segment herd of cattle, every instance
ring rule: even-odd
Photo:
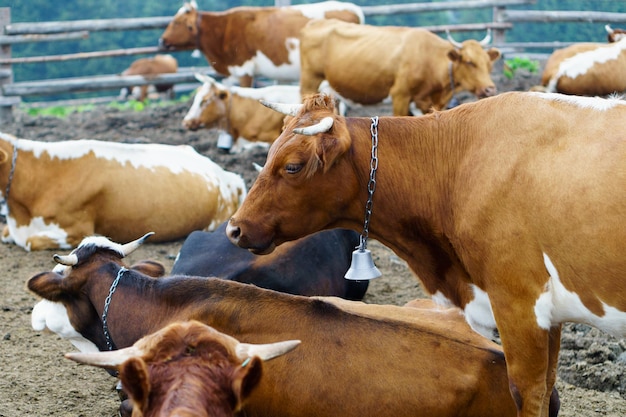
[[[270,144],[265,166],[249,191],[240,175],[225,170],[188,146],[122,144],[87,140],[43,143],[0,134],[0,186],[6,223],[1,239],[29,250],[69,249],[68,255],[53,255],[58,265],[29,279],[28,289],[43,299],[31,311],[34,330],[48,329],[67,339],[82,352],[66,354],[69,359],[107,369],[119,378],[126,396],[119,410],[124,416],[335,416],[557,416],[561,403],[554,387],[562,324],[569,321],[586,323],[620,336],[626,335],[626,123],[626,103],[618,98],[581,97],[614,94],[626,90],[626,36],[607,26],[609,43],[577,45],[555,52],[546,65],[540,91],[498,93],[489,74],[501,51],[486,48],[490,40],[457,42],[418,28],[366,26],[362,11],[355,4],[332,1],[291,7],[240,7],[221,12],[200,12],[194,2],[184,3],[159,40],[164,50],[199,49],[218,74],[239,79],[235,87],[198,73],[202,85],[182,123],[186,129],[216,128],[233,138]],[[366,232],[404,259],[435,301],[418,299],[402,307],[362,303],[369,283],[344,279],[355,248],[362,244],[361,232],[366,211]],[[148,259],[128,266],[123,259],[145,242],[186,239],[169,275],[162,264]],[[364,118],[346,117],[339,104],[374,104],[390,97],[394,116]],[[167,54],[133,64],[124,74],[175,72],[178,64]],[[454,94],[464,90],[484,99],[445,110]],[[252,87],[258,76],[300,84]],[[424,114],[409,118],[411,103]],[[54,178],[54,185],[38,185],[41,178]]]

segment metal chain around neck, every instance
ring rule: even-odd
[[[102,318],[103,330],[108,349],[113,351],[114,347],[114,344],[111,338],[108,328],[107,316],[113,293],[115,292],[120,280],[122,276],[128,269],[124,267],[121,267],[117,274],[117,275],[110,288],[108,296],[106,297],[103,311]]]
[[[368,190],[368,199],[365,208],[365,216],[363,232],[360,237],[360,241],[359,250],[364,251],[367,247],[367,240],[369,236],[369,227],[373,204],[373,196],[376,186],[376,173],[378,166],[378,116],[376,116],[371,118],[372,123],[370,128],[372,141],[370,167],[370,175],[367,188]]]
[[[0,204],[5,204],[6,212],[2,214],[5,214],[8,218],[9,212],[9,195],[12,182],[14,174],[16,167],[17,158],[18,154],[18,148],[16,143],[14,143],[13,146],[12,162],[4,195],[4,197]]]

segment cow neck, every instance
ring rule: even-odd
[[[204,52],[201,47],[201,32],[202,14],[199,10],[197,13],[196,24],[197,31],[196,40],[196,49],[200,51]]]
[[[447,106],[448,109],[458,106],[458,102],[454,96],[455,88],[455,86],[453,74],[453,62],[449,61],[448,67],[449,79],[452,97],[450,101]]]
[[[3,199],[0,203],[4,205],[6,212],[4,213],[7,217],[9,214],[9,195],[12,182],[16,167],[18,152],[18,148],[17,143],[13,143],[13,149],[11,165]]]
[[[108,295],[105,300],[102,316],[102,321],[103,331],[105,338],[107,346],[110,351],[116,349],[116,347],[111,337],[108,327],[108,313],[113,294],[116,290],[120,280],[123,274],[129,270],[122,266],[119,270],[115,279],[112,283],[109,291]]]

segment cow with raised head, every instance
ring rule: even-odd
[[[489,42],[490,35],[481,41],[469,40],[459,43],[449,37],[447,41],[429,31],[419,28],[384,26],[358,25],[331,19],[310,21],[301,32],[300,40],[301,54],[301,79],[300,84],[302,96],[316,94],[324,80],[343,98],[366,105],[379,103],[390,95],[395,116],[408,116],[411,102],[423,113],[444,109],[456,92],[470,91],[480,98],[494,95],[497,91],[490,75],[493,64],[500,56],[499,50],[492,48],[486,51],[482,48]]]
[[[6,212],[6,225],[2,234],[2,242],[14,243],[29,251],[36,250],[75,247],[86,235],[101,234],[115,239],[126,240],[151,230],[156,232],[155,241],[169,241],[183,238],[193,231],[204,229],[212,230],[228,219],[245,197],[246,189],[243,178],[239,175],[225,170],[208,158],[199,154],[190,146],[175,146],[156,144],[130,144],[91,140],[45,142],[21,139],[0,132],[0,192]]]
[[[237,7],[220,12],[199,11],[195,0],[183,5],[166,28],[159,41],[161,48],[167,50],[197,49],[202,52],[211,66],[221,75],[238,78],[241,87],[251,87],[254,78],[258,76],[285,81],[297,81],[300,75],[299,32],[306,23],[313,19],[333,18],[355,23],[364,23],[364,15],[360,7],[352,3],[334,1],[279,7]]]
[[[141,75],[148,79],[163,74],[176,73],[178,69],[178,62],[172,55],[166,54],[158,54],[153,57],[137,59],[126,69],[120,75],[124,76],[137,75]],[[130,95],[142,102],[148,97],[150,85],[144,85],[139,87],[129,87],[123,88],[120,92],[120,98],[125,99]],[[174,84],[156,84],[153,89],[159,93],[167,93],[171,99],[173,96],[173,92]]]
[[[285,111],[293,116],[269,151],[267,160],[246,200],[230,220],[227,232],[233,243],[258,253],[268,253],[276,245],[325,229],[343,227],[361,230],[372,176],[375,182],[368,235],[390,248],[405,261],[437,301],[462,307],[471,326],[490,338],[497,327],[507,359],[509,382],[519,417],[547,416],[549,393],[555,382],[562,322],[582,322],[617,335],[626,335],[626,192],[626,130],[620,128],[626,119],[626,101],[554,94],[511,92],[421,117],[346,118],[335,115],[331,99],[318,94]]]
[[[286,341],[260,345],[243,343],[202,323],[193,321],[174,323],[135,342],[133,346],[114,351],[85,353],[69,353],[65,356],[74,361],[117,371],[125,391],[131,399],[135,416],[150,417],[180,416],[185,415],[200,417],[227,417],[237,415],[262,378],[263,368],[262,362],[285,354],[297,347],[300,341]]]
[[[123,258],[134,250],[144,239],[121,245],[100,237],[87,239],[68,255],[54,257],[58,264],[53,270],[35,275],[28,282],[28,289],[44,298],[33,308],[32,321],[35,330],[47,328],[67,339],[84,352],[128,347],[143,337],[177,321],[198,320],[245,343],[263,344],[283,340],[301,340],[301,344],[286,356],[267,362],[261,380],[244,405],[242,414],[260,416],[321,417],[341,415],[345,417],[416,416],[457,416],[461,410],[468,417],[515,416],[515,405],[509,394],[505,358],[499,346],[472,331],[458,312],[456,320],[438,310],[420,309],[367,304],[333,297],[307,297],[291,295],[223,279],[174,275],[155,279],[139,272],[147,267],[145,263],[129,268],[124,265]],[[555,404],[559,399],[554,391]]]
[[[314,296],[335,296],[351,300],[362,300],[367,290],[370,281],[347,280],[344,277],[351,265],[352,253],[360,242],[360,235],[353,230],[341,229],[323,231],[283,245],[267,256],[256,255],[247,250],[231,244],[225,232],[227,221],[212,232],[194,231],[184,240],[171,271],[175,275],[189,275],[221,278],[256,285],[260,287],[297,295]]]
[[[546,62],[542,76],[541,86],[535,89],[547,92],[555,92],[573,95],[594,96],[604,96],[615,93],[621,93],[626,90],[626,37],[622,37],[612,43],[579,43],[554,51]]]
[[[184,117],[182,124],[185,128],[191,130],[217,128],[228,134],[233,140],[236,149],[237,139],[242,138],[248,141],[265,143],[269,144],[278,137],[282,129],[284,116],[262,105],[259,100],[287,103],[300,102],[299,86],[285,85],[277,85],[255,88],[227,86],[206,75],[196,73],[196,78],[203,84],[196,93],[192,105]]]

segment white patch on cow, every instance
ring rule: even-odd
[[[598,111],[605,111],[621,105],[626,105],[626,101],[625,101],[619,97],[614,97],[606,98],[569,95],[554,93],[531,92],[528,93],[544,99],[556,101],[577,106],[577,107],[590,109]]]
[[[306,17],[313,19],[321,19],[325,18],[325,13],[329,11],[335,11],[342,10],[351,11],[359,17],[360,23],[364,23],[365,19],[364,13],[360,7],[352,3],[335,1],[327,1],[325,2],[289,6],[287,6],[298,10]]]
[[[202,110],[202,103],[206,95],[210,93],[211,83],[204,83],[197,91],[194,97],[194,101],[193,101],[192,105],[185,116],[183,120],[186,121],[196,119],[200,117]]]
[[[239,97],[249,98],[255,100],[263,100],[271,102],[286,103],[284,104],[300,103],[301,101],[300,89],[298,85],[274,85],[259,88],[231,87],[230,89],[232,93],[241,96]]]
[[[282,64],[277,66],[264,54],[260,51],[257,51],[256,55],[240,66],[229,66],[228,69],[231,76],[235,77],[260,75],[268,78],[277,80],[294,81],[299,80],[300,74],[300,49],[299,40],[295,38],[287,38],[285,42],[288,49],[288,60],[289,64]]]
[[[6,243],[14,243],[22,247],[27,251],[30,251],[30,244],[27,240],[35,236],[39,236],[48,238],[53,241],[58,243],[59,248],[66,249],[72,248],[67,241],[67,233],[57,223],[51,223],[47,224],[42,217],[33,217],[28,225],[18,226],[14,217],[8,216],[6,220],[9,229],[11,242],[9,239],[1,239]]]
[[[35,331],[42,331],[47,328],[62,338],[68,340],[78,349],[82,352],[97,352],[98,349],[96,345],[84,337],[71,325],[67,311],[62,303],[53,302],[45,299],[37,303],[32,310],[31,319],[31,325]]]
[[[492,340],[496,337],[497,328],[490,301],[488,294],[477,286],[470,284],[473,290],[474,295],[474,299],[465,306],[464,309],[466,320],[473,330],[485,337]]]
[[[626,48],[626,39],[621,41],[601,46],[596,49],[582,52],[566,59],[560,64],[557,72],[550,82],[548,87],[548,91],[555,91],[556,84],[559,78],[565,76],[574,79],[581,75],[585,74],[596,65],[605,63],[613,60],[617,60],[622,53]]]
[[[431,296],[431,298],[436,304],[445,308],[450,308],[455,306],[444,294],[439,291],[436,292],[436,293]]]
[[[608,333],[621,337],[626,336],[626,313],[602,302],[605,314],[601,316],[594,315],[582,302],[579,295],[566,289],[562,283],[557,270],[548,255],[543,253],[544,263],[549,274],[545,292],[540,295],[535,304],[534,309],[538,325],[543,329],[548,330],[551,326],[567,322],[576,322],[588,324]]]
[[[176,16],[182,15],[197,9],[198,8],[197,4],[195,0],[190,1],[192,2],[188,2],[184,4],[184,5],[180,7],[176,14]]]

